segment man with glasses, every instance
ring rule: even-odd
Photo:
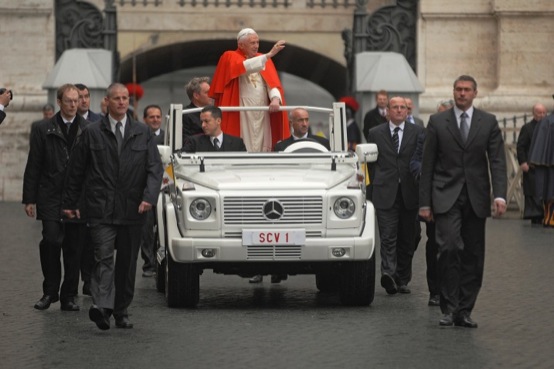
[[[39,245],[41,266],[43,274],[43,297],[33,306],[39,310],[45,310],[54,302],[61,300],[61,311],[78,311],[79,307],[74,300],[78,288],[80,259],[86,230],[86,226],[80,219],[70,220],[61,220],[61,201],[66,175],[66,169],[75,145],[88,122],[77,113],[79,98],[78,89],[73,84],[65,84],[57,90],[57,103],[61,110],[50,119],[41,121],[32,126],[28,159],[24,174],[23,201],[27,215],[42,221],[42,239]],[[63,251],[64,278],[60,289],[62,270],[60,260]]]

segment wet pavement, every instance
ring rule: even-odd
[[[41,276],[38,247],[41,224],[26,217],[21,204],[0,201],[0,258],[2,266],[0,316],[0,367],[5,368],[329,368],[550,368],[554,366],[554,294],[553,289],[554,229],[535,227],[513,215],[501,220],[489,219],[487,223],[487,248],[484,283],[472,317],[480,324],[478,329],[438,327],[439,308],[427,306],[428,294],[425,279],[424,237],[414,260],[414,274],[410,295],[388,295],[378,284],[374,301],[370,307],[342,307],[337,296],[317,293],[314,276],[297,276],[279,284],[271,284],[268,277],[260,284],[254,285],[236,276],[223,276],[207,271],[201,276],[201,293],[199,307],[193,310],[167,308],[163,294],[156,292],[154,279],[140,276],[142,261],[139,257],[135,299],[130,308],[130,319],[136,325],[132,330],[116,329],[101,331],[87,318],[91,298],[79,295],[75,301],[82,307],[80,312],[61,312],[57,302],[45,311],[37,311],[32,306],[41,296]]]

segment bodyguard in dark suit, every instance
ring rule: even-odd
[[[116,82],[108,87],[106,99],[108,104],[108,115],[100,121],[90,124],[83,133],[83,137],[76,147],[70,163],[68,182],[64,195],[64,213],[70,218],[77,216],[77,201],[81,188],[85,185],[85,204],[90,240],[94,248],[95,262],[91,280],[91,288],[93,303],[89,311],[89,317],[101,330],[110,329],[110,314],[114,315],[116,328],[132,328],[133,324],[128,320],[128,308],[133,300],[137,259],[142,227],[147,213],[157,201],[162,179],[163,169],[159,153],[149,127],[127,115],[129,104],[129,92],[125,86]],[[118,253],[114,262],[116,248]]]
[[[388,122],[387,115],[388,93],[384,90],[379,90],[376,95],[376,107],[372,110],[371,110],[364,116],[363,133],[366,140],[367,141],[369,130],[374,127],[382,123]]]
[[[204,134],[188,137],[181,151],[183,151],[191,153],[198,152],[231,151],[246,151],[246,148],[242,138],[229,135],[222,132],[221,128],[222,114],[221,109],[212,105],[208,105],[201,110],[200,117]]]
[[[324,146],[328,150],[330,150],[330,143],[326,138],[316,135],[309,134],[309,128],[310,124],[308,111],[302,108],[296,108],[290,112],[290,116],[289,120],[292,127],[292,135],[286,139],[278,142],[275,144],[274,151],[283,151],[291,144],[298,140],[309,140],[317,142]]]
[[[418,206],[418,185],[410,170],[410,162],[417,146],[418,137],[425,133],[423,128],[405,121],[407,114],[407,106],[404,97],[394,97],[389,100],[388,109],[391,122],[372,128],[368,134],[368,143],[376,143],[379,153],[377,161],[371,164],[369,168],[370,178],[368,197],[375,207],[380,236],[381,270],[381,284],[388,294],[403,293],[411,293],[407,286],[411,279],[412,273],[412,260],[414,252],[415,222]]]
[[[436,240],[439,250],[439,269],[441,288],[440,304],[443,316],[438,323],[442,326],[456,325],[465,327],[476,328],[477,324],[470,317],[482,284],[485,250],[485,219],[491,215],[491,181],[494,198],[494,212],[497,217],[506,211],[506,198],[507,178],[504,145],[501,132],[495,116],[473,107],[472,103],[477,94],[477,83],[472,76],[462,75],[454,82],[454,94],[455,106],[451,109],[431,116],[427,128],[420,183],[420,206],[419,215],[427,221],[435,218],[436,230]]]
[[[75,146],[88,122],[77,114],[78,92],[74,85],[67,84],[60,87],[57,92],[57,102],[61,110],[51,118],[34,123],[31,130],[30,149],[23,181],[23,202],[26,214],[30,217],[35,217],[35,206],[37,220],[42,220],[42,239],[39,245],[41,265],[44,279],[43,284],[43,297],[33,306],[39,310],[45,310],[55,301],[61,300],[61,310],[78,311],[80,307],[75,304],[74,298],[77,294],[79,279],[79,270],[81,254],[85,242],[86,226],[83,221],[62,219],[62,195],[66,178],[66,170]],[[63,282],[60,289],[62,270],[60,259],[63,250]]]

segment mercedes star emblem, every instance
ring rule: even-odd
[[[271,220],[276,220],[280,219],[283,215],[284,211],[284,207],[283,206],[278,200],[272,199],[266,202],[263,207],[263,213],[266,219]]]

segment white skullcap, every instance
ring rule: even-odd
[[[243,28],[237,35],[237,40],[238,40],[243,37],[250,34],[258,34],[251,28]]]

